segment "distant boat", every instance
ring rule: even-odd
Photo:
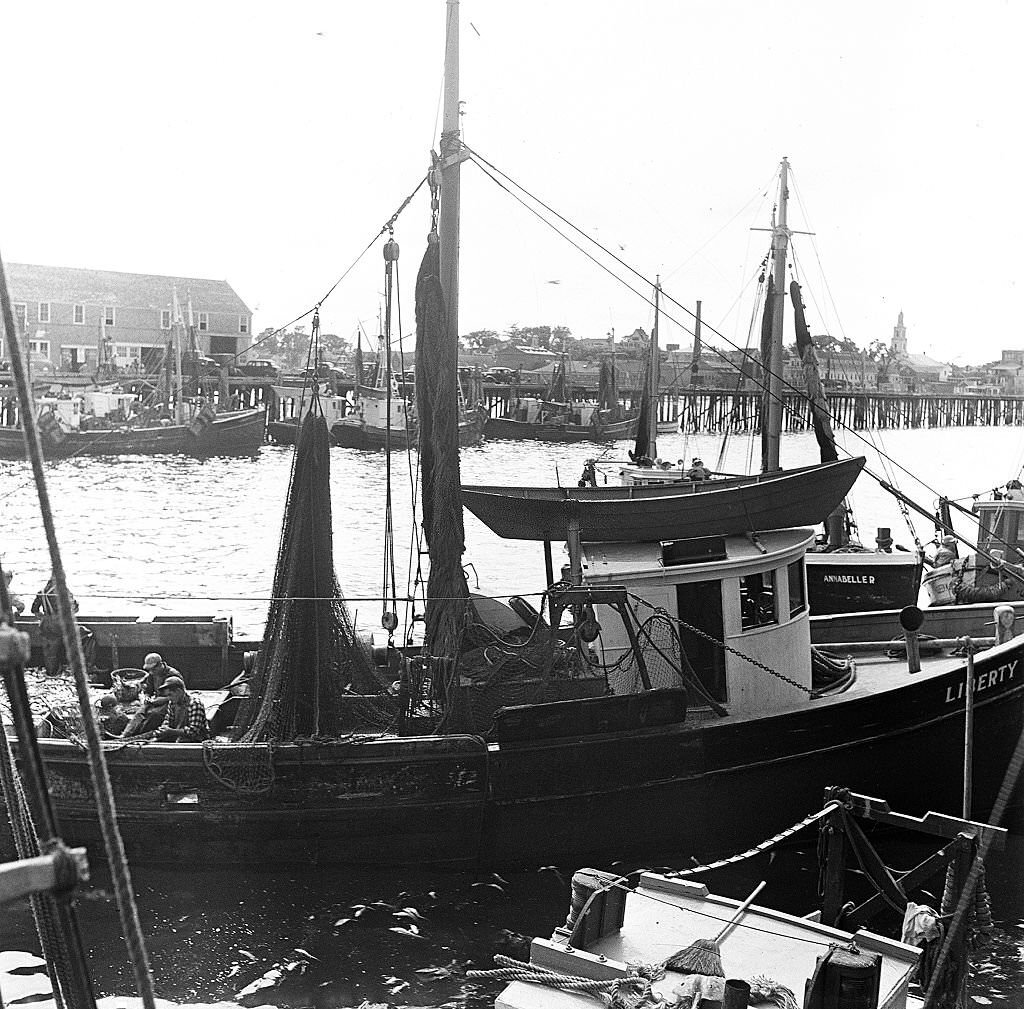
[[[78,456],[108,456],[138,454],[176,454],[201,457],[212,456],[255,456],[264,440],[265,414],[262,409],[252,409],[216,414],[211,407],[202,407],[188,424],[136,424],[130,423],[112,424],[106,428],[86,430],[64,430],[52,413],[41,416],[39,425],[45,458],[51,459]],[[25,458],[25,447],[21,428],[0,428],[0,458],[10,459]]]
[[[568,540],[571,525],[577,522],[582,542],[641,542],[743,533],[819,523],[846,495],[866,462],[862,456],[827,464],[711,481],[686,481],[657,486],[628,485],[624,486],[562,488],[467,485],[462,488],[463,504],[500,537],[529,540]]]
[[[36,400],[38,431],[46,459],[84,456],[177,454],[191,456],[256,456],[265,437],[266,415],[263,408],[219,411],[208,398],[186,399],[183,377],[181,339],[185,327],[176,291],[173,296],[173,356],[169,349],[165,359],[165,383],[162,395],[155,394],[144,402],[114,386],[67,390],[57,395],[44,395]],[[0,458],[25,458],[25,446],[21,426],[0,426]]]

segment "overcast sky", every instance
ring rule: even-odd
[[[701,298],[705,319],[738,345],[748,338],[752,278],[767,248],[770,217],[778,162],[787,155],[794,172],[790,225],[817,234],[793,238],[812,330],[848,337],[862,346],[889,337],[902,308],[912,350],[957,363],[981,363],[1024,343],[1018,311],[1022,224],[1020,135],[1022,4],[1001,2],[753,3],[693,0],[462,0],[463,137],[473,149],[649,278],[661,273],[668,294],[691,307]],[[445,0],[350,2],[116,4],[95,2],[12,4],[4,12],[7,149],[4,158],[0,253],[9,261],[227,279],[255,312],[254,331],[284,325],[316,303],[353,262],[424,174],[439,127]],[[582,338],[649,328],[652,310],[469,165],[464,166],[460,332],[542,324],[565,325]],[[360,321],[375,330],[384,270],[378,244],[323,304],[324,329],[352,337]],[[423,191],[398,221],[403,331],[413,328],[412,290],[430,219]],[[689,334],[667,323],[662,340],[689,346]]]

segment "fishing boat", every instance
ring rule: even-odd
[[[317,391],[299,430],[264,637],[241,710],[228,736],[199,743],[119,740],[103,744],[124,845],[133,859],[176,864],[327,862],[461,868],[720,851],[793,822],[836,780],[914,811],[961,809],[965,711],[969,704],[976,748],[966,806],[982,817],[992,809],[1024,715],[1024,637],[1003,636],[984,652],[957,655],[948,642],[916,661],[891,655],[888,641],[849,659],[812,649],[804,561],[814,533],[808,528],[758,529],[641,543],[583,542],[569,523],[566,577],[547,577],[544,612],[472,597],[466,580],[457,440],[457,298],[460,145],[457,82],[458,3],[449,0],[447,78],[439,169],[427,177],[441,196],[417,279],[417,408],[424,534],[430,555],[421,646],[404,651],[392,584],[384,586],[381,624],[390,639],[374,654],[356,631],[333,567],[329,432]],[[88,762],[77,740],[52,738],[38,742],[65,834],[90,845],[100,837]],[[385,572],[393,572],[393,540],[385,539]],[[907,754],[927,754],[916,774]]]
[[[852,523],[849,503],[837,500],[833,509],[814,518],[792,519],[792,524],[821,522],[825,533],[816,540],[806,559],[811,614],[822,614],[893,609],[917,603],[923,568],[923,551],[894,550],[887,530],[880,530],[875,548],[861,544]],[[791,232],[788,226],[788,158],[780,164],[779,193],[771,225],[771,250],[772,276],[768,278],[763,316],[761,357],[764,381],[762,453],[762,473],[779,473],[782,423],[783,324],[787,249]],[[658,459],[657,392],[660,388],[658,334],[661,285],[656,281],[654,291],[654,319],[641,417],[631,463],[618,468],[621,483],[628,486],[678,486],[692,483],[692,472],[681,459],[676,466]],[[808,404],[823,466],[833,464],[838,458],[827,401],[820,381],[814,344],[806,321],[800,286],[795,280],[788,285],[793,308],[797,352],[800,356]],[[712,472],[708,480],[691,485],[697,491],[715,492],[722,481]],[[695,312],[695,358],[700,349],[700,301]]]
[[[702,866],[611,873],[587,867],[573,874],[568,914],[549,936],[533,938],[527,962],[497,953],[495,969],[469,971],[470,978],[509,982],[494,1001],[504,1009],[574,1009],[587,997],[636,1005],[721,1005],[725,1009],[744,1009],[748,1004],[827,1009],[846,1006],[867,1009],[959,1004],[969,976],[972,954],[994,931],[984,880],[984,859],[990,849],[1005,846],[1005,832],[980,823],[930,815],[919,819],[896,813],[882,800],[831,788],[825,807],[792,827],[787,836],[817,825],[822,835],[821,906],[800,918],[763,902],[772,890],[770,869],[743,901],[712,893],[705,881],[726,865],[749,864],[778,846],[781,836],[764,839],[756,848]],[[942,838],[941,848],[896,881],[859,823],[860,818]],[[854,890],[846,883],[848,852],[856,852],[864,882]]]
[[[312,400],[309,390],[304,386],[293,386],[271,385],[273,413],[267,425],[267,435],[272,442],[281,445],[294,445],[303,419],[309,411]],[[345,396],[331,395],[326,387],[318,391],[319,406],[330,423],[339,420],[347,414],[352,407],[351,401]]]
[[[155,393],[145,402],[116,388],[103,387],[40,397],[37,401],[39,434],[47,459],[92,456],[176,454],[199,457],[256,455],[265,437],[266,414],[263,409],[218,410],[207,396],[185,396],[180,345],[184,321],[175,295],[172,328],[174,361],[169,352],[165,364],[165,396]],[[26,452],[22,427],[1,426],[0,431],[0,458],[24,459]]]
[[[416,412],[400,392],[391,363],[386,341],[382,335],[378,341],[377,362],[369,385],[356,384],[353,401],[344,415],[329,424],[334,445],[362,450],[407,449],[418,443]],[[458,445],[464,447],[478,444],[482,438],[485,420],[485,411],[467,407],[460,382],[458,389],[459,417],[457,428]]]
[[[603,364],[599,378],[598,400],[591,403],[575,400],[567,360],[562,358],[552,374],[551,385],[545,397],[520,397],[515,400],[509,415],[500,417],[487,416],[483,432],[488,439],[540,440],[566,443],[607,442],[634,438],[637,427],[637,416],[623,416],[615,386],[614,366],[609,362]]]
[[[178,423],[112,422],[107,426],[84,430],[71,425],[65,427],[52,411],[39,417],[45,456],[52,459],[86,456],[97,456],[174,454],[200,457],[223,456],[251,456],[257,454],[264,439],[265,414],[262,409],[247,409],[220,413],[208,404],[195,405],[190,420]],[[20,459],[25,457],[24,437],[21,428],[0,428],[0,459]]]
[[[733,535],[818,522],[841,502],[852,486],[866,461],[861,456],[832,463],[712,481],[685,481],[665,484],[567,488],[467,485],[462,488],[463,505],[500,537],[525,540],[567,541],[574,524],[584,541],[644,542],[718,535]]]

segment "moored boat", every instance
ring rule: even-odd
[[[199,410],[189,423],[143,424],[127,423],[94,430],[66,430],[50,425],[41,429],[45,457],[52,459],[87,455],[92,456],[175,454],[200,457],[213,456],[251,456],[257,454],[263,442],[266,417],[263,409],[251,409],[220,413],[209,408]],[[20,428],[0,428],[0,458],[15,459],[25,457],[24,436]]]
[[[667,484],[564,488],[466,485],[462,491],[464,505],[499,536],[518,539],[568,540],[570,527],[576,523],[583,541],[653,541],[751,532],[819,522],[844,498],[865,463],[862,456],[827,464],[711,481],[686,481]]]

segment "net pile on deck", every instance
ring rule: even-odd
[[[329,479],[329,432],[315,393],[313,403],[299,431],[282,528],[278,558],[263,642],[257,658],[249,694],[234,732],[238,742],[284,741],[302,738],[334,737],[356,728],[385,727],[393,720],[392,704],[373,675],[369,649],[358,640],[334,570],[331,497]]]

